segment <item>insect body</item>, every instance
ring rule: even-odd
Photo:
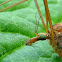
[[[58,24],[53,25],[53,30],[55,41],[56,45],[55,50],[55,52],[59,54],[59,57],[62,57],[62,23],[58,23]],[[49,39],[50,43],[52,46],[53,47],[52,39]],[[49,29],[49,34],[51,34],[50,30]]]
[[[52,24],[49,12],[48,7],[47,0],[43,0],[44,2],[45,7],[46,19],[46,25],[47,23],[46,27],[45,24],[43,20],[42,15],[40,11],[39,7],[37,3],[37,0],[34,0],[38,11],[41,19],[46,32],[47,33],[41,33],[37,34],[37,36],[33,38],[31,38],[31,39],[26,41],[25,44],[28,45],[32,45],[32,43],[34,43],[39,40],[44,40],[48,39],[49,42],[53,49],[54,49],[55,53],[58,53],[59,57],[62,57],[62,23],[58,23],[52,26]],[[49,21],[50,28],[48,31],[48,23]]]
[[[25,44],[28,45],[32,45],[32,43],[36,43],[35,42],[40,40],[44,40],[48,39],[50,44],[53,48],[55,52],[59,54],[59,57],[62,57],[62,23],[58,23],[58,24],[53,25],[53,29],[54,37],[56,45],[56,47],[53,47],[52,37],[51,34],[51,30],[48,30],[48,33],[39,33],[36,37],[32,38],[31,39],[26,41]]]

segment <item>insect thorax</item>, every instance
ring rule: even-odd
[[[62,23],[58,23],[60,24],[55,24],[53,27],[54,38],[55,40],[56,46],[55,50],[56,48],[56,53],[58,53],[60,57],[60,54],[62,57]],[[53,48],[52,38],[50,39],[49,40],[49,41]],[[48,32],[51,36],[51,30],[50,30]]]

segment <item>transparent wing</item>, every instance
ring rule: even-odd
[[[51,32],[53,43],[54,46],[56,46],[56,44],[54,38],[53,29],[51,19],[48,7],[47,0],[43,0],[44,2],[46,14],[46,18],[47,28],[48,30],[48,22],[49,20],[50,29],[51,27]]]
[[[7,7],[1,10],[0,11],[1,12],[12,7],[24,2],[28,0],[23,0],[19,2]]]

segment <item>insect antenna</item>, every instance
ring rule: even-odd
[[[36,23],[35,28],[35,33],[34,31],[35,35],[37,35],[37,27],[36,29],[37,25],[37,21],[36,16],[35,14],[35,19]]]
[[[12,0],[8,0],[8,1],[1,3],[0,5],[2,5],[11,1]]]
[[[46,28],[42,15],[38,5],[37,0],[34,0],[36,5],[36,7],[37,9],[42,22],[45,30],[47,33]]]
[[[19,2],[7,7],[1,10],[0,11],[1,12],[12,7],[24,2],[28,0],[23,0]]]
[[[37,31],[38,29],[39,23],[40,17],[39,17],[37,27]]]
[[[39,27],[39,22],[40,18],[39,17],[38,22],[35,14],[36,24],[35,31],[35,35],[37,35],[38,25]]]
[[[37,28],[38,29],[40,17],[39,16]]]

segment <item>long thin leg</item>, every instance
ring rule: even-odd
[[[46,29],[48,33],[48,22],[47,11],[46,13]]]
[[[43,25],[45,29],[46,32],[46,28],[43,18],[38,5],[37,0],[34,0],[38,11],[43,24]]]
[[[51,33],[53,42],[53,46],[57,47],[56,46],[56,44],[54,38],[53,29],[51,19],[49,12],[47,1],[48,0],[43,0],[44,2],[45,8],[48,18],[51,30]]]
[[[12,5],[5,8],[1,10],[0,11],[1,12],[14,6],[24,2],[28,0],[24,0],[22,1],[21,1]]]
[[[2,5],[11,1],[12,0],[8,0],[8,1],[1,3],[0,5]]]

